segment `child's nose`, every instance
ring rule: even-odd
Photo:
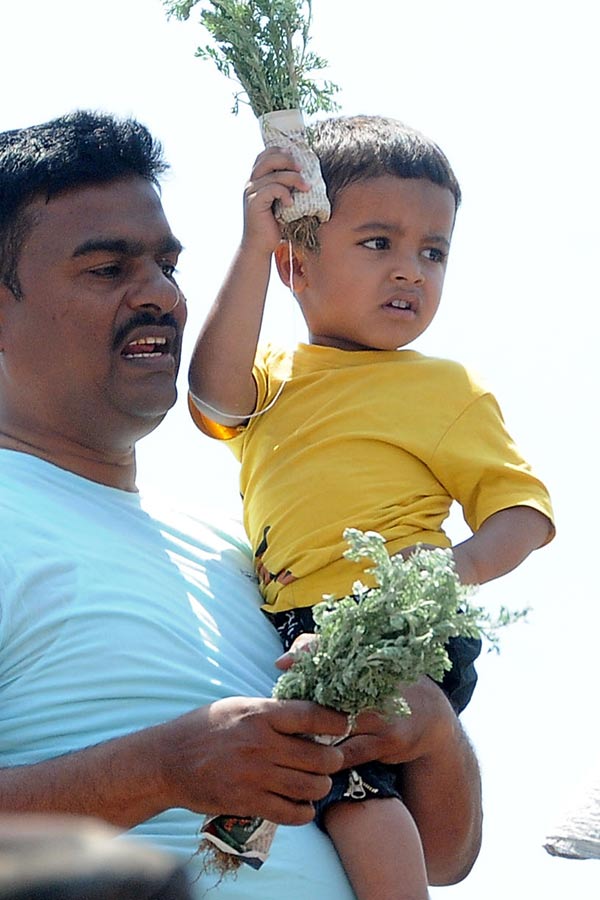
[[[418,284],[424,282],[424,276],[423,269],[420,258],[411,254],[405,254],[395,259],[391,271],[390,276],[393,281],[404,281],[413,284]]]

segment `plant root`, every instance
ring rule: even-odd
[[[286,241],[291,241],[292,245],[308,251],[317,253],[320,248],[318,233],[318,228],[321,223],[317,216],[304,216],[291,222],[282,224],[282,239]]]
[[[225,877],[235,877],[243,864],[243,859],[233,854],[223,852],[210,841],[204,838],[200,844],[197,852],[203,854],[204,858],[202,868],[202,873],[208,875],[219,875],[219,882]]]

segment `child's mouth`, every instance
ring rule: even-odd
[[[415,315],[417,310],[417,303],[415,300],[405,297],[396,297],[385,303],[385,308],[396,310],[400,312],[409,313]]]

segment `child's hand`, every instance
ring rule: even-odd
[[[289,650],[276,659],[275,663],[276,667],[284,671],[290,669],[299,653],[304,652],[313,652],[318,641],[317,635],[310,633],[303,633],[296,638]]]
[[[277,199],[285,208],[291,206],[293,190],[310,191],[310,185],[303,179],[298,165],[291,156],[276,147],[271,147],[260,153],[256,160],[248,183],[244,192],[244,232],[242,240],[242,247],[251,247],[255,250],[262,250],[269,255],[275,250],[281,239],[280,227],[275,218],[272,206]]]

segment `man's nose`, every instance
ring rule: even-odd
[[[127,302],[131,309],[153,309],[161,315],[172,312],[182,299],[181,293],[175,282],[167,277],[162,271],[150,273],[146,278],[141,278],[134,284],[129,287],[126,297]]]

